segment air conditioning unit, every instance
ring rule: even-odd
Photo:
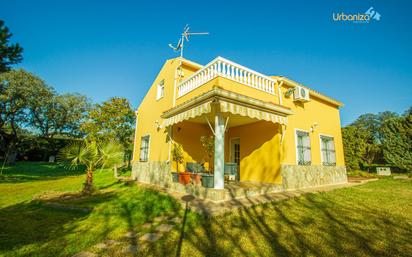
[[[309,97],[309,89],[300,86],[296,86],[293,93],[294,97],[294,101],[297,101],[306,102],[310,100]]]

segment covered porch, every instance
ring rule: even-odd
[[[242,95],[219,88],[214,88],[202,95],[189,100],[165,112],[162,117],[164,121],[163,126],[167,131],[170,141],[178,144],[183,147],[186,162],[209,162],[209,166],[213,166],[213,188],[207,190],[199,188],[183,189],[191,191],[195,195],[221,195],[217,197],[211,196],[214,200],[240,197],[250,194],[266,192],[276,192],[281,184],[280,173],[281,150],[284,131],[287,124],[287,116],[292,113],[288,108]],[[200,143],[200,136],[214,136],[214,153],[213,160],[206,160],[205,155]],[[236,181],[225,181],[225,163],[236,163],[238,172]]]

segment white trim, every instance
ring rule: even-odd
[[[169,141],[168,148],[168,158],[167,163],[170,163],[171,159],[171,152],[173,133],[173,126],[169,126],[167,129],[168,133],[167,132],[167,137]]]
[[[205,116],[205,118],[213,134],[214,136],[215,134],[215,132],[207,116]]]
[[[137,137],[138,120],[138,112],[136,109],[135,114],[135,127],[134,138],[134,142],[133,149],[132,158],[131,162],[134,162],[135,160],[136,148],[137,144],[136,140],[137,141],[136,137]]]
[[[140,143],[139,156],[139,162],[149,162],[150,158],[150,148],[151,138],[151,134],[149,133],[142,135],[140,139]],[[148,145],[147,160],[143,161],[141,159],[141,146],[142,138],[145,137],[146,137],[149,136]]]
[[[229,115],[226,119],[226,120],[224,128],[225,133],[227,130],[227,128],[229,120]]]
[[[332,138],[333,140],[334,149],[335,153],[335,163],[336,161],[336,148],[335,141],[335,137],[331,135],[321,133],[320,132],[318,136],[319,138],[319,144],[320,158],[321,162],[320,165],[324,166],[323,163],[322,145],[322,140],[321,138],[322,136]]]
[[[163,97],[164,99],[165,91],[165,80],[163,79],[159,81],[160,82],[156,84],[156,100],[158,101],[162,99]],[[160,86],[163,81],[163,91],[162,93],[164,94],[160,95],[159,93]]]
[[[310,156],[311,166],[312,164],[312,141],[310,137],[310,132],[306,130],[298,128],[296,128],[294,129],[295,145],[295,159],[296,165],[299,165],[298,158],[298,147],[297,136],[297,132],[299,131],[303,132],[308,133],[309,140],[310,144]]]

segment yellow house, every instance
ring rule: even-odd
[[[214,136],[214,157],[210,166],[214,165],[214,189],[224,189],[225,185],[224,169],[226,163],[237,164],[237,180],[280,185],[284,190],[347,182],[342,142],[339,109],[342,103],[285,77],[279,76],[268,76],[221,57],[216,58],[204,66],[180,57],[166,61],[136,112],[136,127],[133,158],[133,177],[139,181],[167,186],[171,183],[171,172],[177,169],[170,153],[175,142],[183,147],[185,163],[190,162],[202,163],[209,160],[200,142],[200,136]],[[184,170],[185,165],[181,165],[180,170]]]

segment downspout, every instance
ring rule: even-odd
[[[174,126],[170,125],[168,128],[168,136],[169,140],[168,153],[168,158],[167,163],[170,163],[171,159],[171,154],[172,140],[173,142],[172,136],[173,138],[172,131],[173,133],[172,127]]]
[[[176,105],[176,99],[177,83],[178,78],[179,80],[180,74],[181,72],[182,74],[182,57],[179,57],[179,64],[177,68],[175,69],[174,80],[174,84],[173,88],[174,86],[173,95],[173,107],[177,106]],[[181,71],[179,74],[179,67]]]
[[[282,105],[283,105],[283,103],[281,87],[282,86],[284,82],[283,81],[279,81],[281,82],[278,85],[278,96],[279,104]],[[284,124],[284,130],[282,125],[281,124],[281,129],[282,133],[281,136],[280,145],[282,145],[284,138],[287,126],[287,125]]]
[[[175,69],[174,76],[173,95],[173,102],[172,106],[175,107],[176,105],[176,97],[177,85],[177,81],[180,76],[179,71],[179,67],[182,71],[182,58],[180,55],[179,60],[179,64],[177,68]],[[167,162],[170,163],[171,157],[172,138],[172,124],[168,129],[169,144],[168,151],[168,158]]]
[[[287,125],[283,124],[283,125],[281,125],[282,134],[281,135],[280,145],[284,144],[283,143],[284,137],[286,133]],[[284,125],[284,129],[283,128]]]
[[[281,86],[283,85],[283,81],[281,81],[278,86],[279,104],[282,105],[283,105],[283,101],[282,96]]]

